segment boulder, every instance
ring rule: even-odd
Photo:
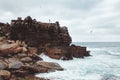
[[[9,63],[9,67],[7,68],[14,69],[20,69],[21,67],[22,65],[23,67],[23,63],[19,61],[14,61]]]
[[[12,75],[19,76],[19,77],[23,77],[29,75],[28,71],[24,70],[14,70],[16,71],[12,71]]]
[[[24,62],[32,62],[32,58],[28,57],[23,57],[25,58],[21,58],[21,61]]]
[[[63,70],[63,69],[58,63],[52,62],[39,61],[35,63],[37,64],[36,65],[40,66],[44,68],[47,68],[51,70]]]
[[[0,70],[6,69],[8,67],[6,62],[5,62],[1,60],[0,61]]]
[[[23,53],[20,53],[16,55],[20,58],[27,57],[27,54]]]
[[[13,54],[15,53],[22,52],[22,48],[20,48],[18,44],[14,43],[10,44],[4,44],[0,45],[0,55]]]
[[[39,66],[35,65],[29,66],[25,66],[25,65],[21,67],[21,69],[26,70],[31,74],[40,73],[47,73],[48,72],[48,68],[46,68]]]
[[[5,70],[0,70],[0,76],[4,79],[2,80],[7,80],[5,79],[9,80],[11,73],[9,71]]]

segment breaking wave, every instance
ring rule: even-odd
[[[36,76],[41,77],[48,78],[52,80],[120,80],[120,48],[119,46],[115,47],[112,44],[112,47],[88,47],[87,49],[91,51],[91,53],[89,54],[93,55],[89,57],[85,57],[84,59],[73,58],[73,60],[66,61],[60,60],[58,60],[52,59],[45,55],[44,53],[40,55],[44,60],[45,61],[52,62],[50,61],[55,62],[56,62],[60,64],[65,70],[63,71],[59,71],[48,73],[37,74]]]

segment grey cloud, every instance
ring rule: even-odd
[[[1,12],[0,19],[2,21],[7,21],[15,18],[19,16],[22,16],[23,18],[29,15],[35,18],[39,21],[47,22],[50,18],[52,22],[56,21],[60,21],[60,24],[63,26],[67,26],[72,37],[73,37],[73,41],[97,41],[102,39],[106,41],[106,40],[110,40],[110,38],[111,34],[113,38],[111,41],[120,41],[120,36],[119,38],[120,30],[120,22],[119,24],[120,18],[120,12],[119,7],[120,1],[118,0],[79,0],[0,0],[0,14]],[[102,38],[103,34],[105,37]],[[113,4],[114,2],[115,1],[115,4]],[[92,33],[89,32],[92,31]]]
[[[65,2],[65,6],[66,6],[71,9],[84,10],[89,10],[95,7],[98,3],[102,2],[102,0],[68,0]]]

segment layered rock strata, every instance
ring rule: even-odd
[[[43,52],[47,55],[52,58],[58,59],[62,59],[67,60],[74,58],[72,57],[83,58],[85,56],[90,56],[89,51],[86,50],[86,47],[77,46],[73,45],[71,45],[72,40],[69,34],[67,27],[61,27],[58,21],[57,21],[54,23],[45,23],[37,21],[34,19],[33,19],[29,16],[24,19],[24,20],[20,17],[19,16],[17,20],[13,20],[12,19],[11,24],[7,24],[1,23],[0,26],[2,30],[0,31],[2,31],[1,35],[3,35],[3,34],[7,37],[11,39],[16,41],[17,40],[23,41],[30,47],[39,49],[37,50],[39,53],[39,54]]]

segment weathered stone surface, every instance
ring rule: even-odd
[[[40,61],[36,63],[37,65],[42,67],[54,70],[63,70],[63,69],[58,63],[52,62],[51,62]]]
[[[9,66],[6,65],[8,64],[4,62],[5,61],[0,60],[0,70],[5,69]]]
[[[89,51],[86,50],[86,47],[77,46],[73,45],[71,45],[70,50],[70,51],[73,55],[73,57],[82,58],[85,56],[90,56]]]
[[[23,63],[19,61],[14,61],[9,63],[9,68],[12,69],[20,69],[21,67],[22,65],[23,67]]]
[[[18,57],[23,58],[23,57],[27,57],[27,54],[23,53],[24,54],[19,53],[18,56]]]
[[[4,80],[8,79],[7,80],[10,78],[11,73],[9,71],[5,70],[0,70],[0,75],[3,79]]]
[[[34,47],[38,46],[36,47],[42,46],[43,48],[46,44],[47,43],[52,43],[52,45],[58,45],[65,46],[70,44],[71,42],[71,37],[70,37],[68,32],[67,27],[60,27],[59,22],[51,23],[46,23],[38,22],[34,20],[29,16],[23,20],[12,20],[12,22],[10,26],[11,26],[10,37],[11,39],[16,40],[21,40],[27,42],[28,46]],[[34,39],[33,37],[34,35]]]
[[[46,47],[46,48],[45,52],[46,50],[45,54],[52,58],[57,59],[61,59],[66,60],[73,59],[73,57],[79,58],[83,58],[85,56],[90,56],[89,51],[86,51],[86,47],[82,47],[73,45],[71,46],[56,46]]]
[[[69,53],[70,51],[68,47],[54,46],[56,47],[48,47],[46,48],[46,52],[45,53],[50,57],[56,59],[67,59],[65,60],[69,59],[68,60],[71,59],[72,59],[72,55]]]
[[[47,73],[48,72],[48,68],[46,68],[39,66],[34,65],[30,66],[24,66],[20,67],[24,70],[27,70],[30,74],[41,73]]]
[[[12,44],[4,44],[0,45],[0,55],[12,54],[20,52],[22,52],[22,50],[19,46],[18,44],[14,43]]]
[[[16,76],[23,77],[29,75],[28,71],[22,70],[14,70],[16,71],[12,71],[12,75],[13,74]]]
[[[32,58],[28,57],[23,57],[25,58],[21,58],[21,61],[24,62],[32,62]]]

